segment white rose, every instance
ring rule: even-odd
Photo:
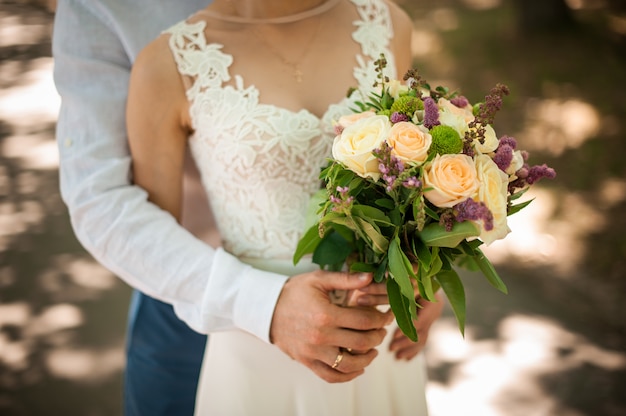
[[[340,135],[336,136],[333,144],[332,151],[333,158],[342,163],[361,177],[370,177],[376,181],[380,177],[379,164],[378,160],[371,152],[380,147],[386,139],[391,128],[391,123],[387,116],[375,116],[363,118],[355,122],[344,129]]]
[[[439,120],[441,124],[454,128],[458,133],[462,138],[468,130],[468,124],[475,119],[470,106],[463,108],[459,108],[446,99],[441,98],[438,100],[439,114]]]
[[[479,238],[486,244],[489,244],[496,240],[504,238],[510,231],[507,222],[507,206],[508,184],[508,176],[500,170],[493,160],[488,155],[478,155],[475,160],[477,176],[480,183],[477,195],[477,199],[485,204],[493,214],[493,229],[488,231],[483,228]]]
[[[404,94],[408,92],[409,88],[406,84],[398,80],[394,79],[392,79],[386,84],[388,88],[388,91],[391,97],[395,99],[399,98],[401,94]]]
[[[521,151],[518,150],[513,152],[513,158],[508,168],[506,169],[506,173],[511,176],[515,174],[518,170],[522,168],[524,164],[524,159],[522,155]]]
[[[488,125],[485,128],[485,135],[483,143],[482,143],[477,139],[474,140],[475,149],[476,149],[478,153],[483,154],[494,152],[497,148],[499,144],[499,141],[496,135],[495,131],[492,126]]]

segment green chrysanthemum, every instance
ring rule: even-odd
[[[413,96],[409,95],[405,95],[397,98],[394,102],[391,107],[391,113],[398,112],[406,115],[412,117],[416,110],[420,110],[423,109],[423,104],[421,100]]]
[[[390,117],[392,113],[392,111],[388,109],[384,110],[381,110],[377,111],[377,115],[384,115],[388,117]]]
[[[429,153],[442,155],[447,154],[459,154],[463,149],[463,142],[458,132],[453,127],[442,125],[438,125],[429,130],[432,137],[432,143],[429,150]]]

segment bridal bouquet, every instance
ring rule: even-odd
[[[403,82],[384,77],[385,57],[376,61],[377,91],[356,104],[355,113],[338,120],[331,158],[319,177],[325,184],[317,223],[302,236],[294,256],[294,264],[307,254],[312,254],[313,262],[328,270],[340,270],[346,267],[352,272],[372,272],[376,282],[386,282],[390,305],[400,328],[412,340],[418,340],[414,322],[417,318],[416,289],[422,298],[434,302],[436,292],[440,287],[448,298],[462,334],[465,326],[465,297],[463,284],[454,267],[461,266],[480,271],[495,288],[506,293],[507,288],[479,247],[505,237],[509,232],[507,217],[528,205],[532,201],[518,202],[528,187],[544,177],[553,178],[556,172],[545,165],[529,167],[527,152],[518,149],[514,138],[507,136],[497,137],[492,125],[508,88],[499,84],[493,88],[482,103],[472,104],[464,97],[443,87],[432,88],[413,70],[408,71]]]

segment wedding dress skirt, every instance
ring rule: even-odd
[[[398,360],[387,349],[395,328],[390,325],[386,339],[378,348],[379,354],[366,369],[363,375],[347,383],[327,383],[303,365],[291,359],[274,345],[268,344],[247,333],[239,331],[222,332],[210,334],[202,366],[196,400],[196,416],[351,416],[427,416],[425,392],[426,375],[423,353],[410,361]],[[288,261],[256,261],[255,267],[291,275],[315,269],[316,265],[299,265],[295,271]]]

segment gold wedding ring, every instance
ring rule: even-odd
[[[331,369],[336,369],[339,365],[343,359],[344,353],[343,355],[343,351],[340,347],[339,350],[339,351],[332,366],[331,365]]]

